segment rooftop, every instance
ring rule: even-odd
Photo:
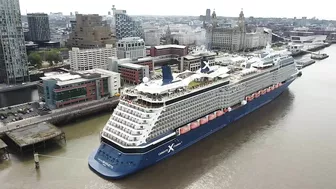
[[[187,47],[182,45],[177,45],[172,44],[168,45],[163,45],[155,46],[156,49],[160,49],[171,48],[179,48],[183,49]]]
[[[140,65],[132,63],[122,63],[118,65],[121,66],[134,69],[140,69],[144,67],[143,65]]]
[[[144,42],[144,40],[142,38],[138,37],[125,37],[127,38],[122,38],[122,39],[118,41],[118,43],[131,42],[137,41],[140,42]]]
[[[93,70],[80,71],[69,73],[61,73],[45,74],[45,77],[41,77],[42,80],[55,80],[57,81],[57,85],[67,85],[69,84],[82,82],[90,80],[97,78],[104,78],[112,75],[119,74],[114,72],[101,69],[91,69]]]
[[[40,123],[35,125],[31,125],[26,127],[20,128],[12,131],[6,132],[6,135],[20,147],[22,147],[35,144],[40,142],[54,138],[63,134],[64,134],[63,131],[62,131],[53,125],[45,122],[44,123]]]

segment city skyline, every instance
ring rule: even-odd
[[[111,10],[113,3],[117,9],[125,9],[129,15],[158,15],[197,16],[204,15],[207,8],[213,10],[215,9],[218,16],[236,17],[239,12],[243,8],[246,17],[254,16],[255,17],[285,17],[289,18],[298,17],[296,18],[306,17],[310,18],[315,17],[319,19],[336,20],[336,15],[332,15],[333,10],[332,6],[324,6],[329,2],[326,0],[320,0],[318,4],[311,4],[304,1],[297,1],[283,0],[278,5],[272,4],[268,0],[248,1],[249,0],[234,1],[227,5],[221,1],[217,0],[209,0],[204,3],[194,3],[194,1],[187,1],[169,0],[170,3],[162,6],[153,0],[147,0],[145,4],[143,1],[125,0],[109,1],[111,0],[97,0],[92,3],[92,1],[68,0],[49,1],[47,4],[44,0],[20,0],[21,12],[23,14],[35,12],[43,12],[47,13],[54,12],[61,12],[66,15],[68,15],[72,12],[78,11],[80,13],[86,14],[95,13],[105,15]],[[149,10],[145,7],[148,5],[152,6]],[[191,9],[185,8],[189,6],[193,8]]]

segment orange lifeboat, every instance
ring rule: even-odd
[[[266,89],[265,89],[261,91],[261,95],[264,95],[266,93]]]
[[[228,112],[228,111],[227,107],[225,110],[224,108],[224,113]]]
[[[279,84],[277,84],[273,87],[275,87],[276,90],[279,86]]]
[[[255,93],[255,98],[257,98],[261,95],[259,93]]]
[[[207,123],[208,121],[208,119],[206,118],[201,118],[200,121],[201,126],[202,125]]]
[[[221,116],[225,113],[224,112],[220,110],[221,111],[217,111],[217,114],[216,112],[217,117]]]
[[[184,126],[179,129],[180,134],[184,134],[190,131],[190,126]]]
[[[197,121],[190,124],[190,129],[195,129],[199,127],[200,125]]]
[[[271,90],[274,90],[276,88],[273,86],[272,85]]]
[[[279,86],[282,86],[284,84],[280,83],[279,82]]]
[[[249,96],[245,99],[248,101],[252,101],[252,97],[250,96]]]
[[[216,115],[214,114],[210,114],[208,117],[209,122],[210,121],[215,119],[216,117]]]

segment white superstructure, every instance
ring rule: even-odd
[[[170,80],[165,78],[165,72],[163,71],[164,79],[151,81],[145,78],[143,83],[134,88],[126,89],[122,95],[120,102],[103,130],[102,136],[106,139],[124,148],[143,148],[157,143],[171,136],[180,134],[181,127],[194,123],[201,124],[204,118],[208,119],[208,115],[212,115],[216,112],[225,110],[230,111],[238,106],[246,105],[249,96],[262,91],[266,93],[266,89],[272,90],[293,77],[297,72],[293,58],[282,52],[274,52],[270,51],[261,57],[254,57],[241,64],[231,65],[226,67],[218,66],[209,66],[209,63],[202,64],[202,68],[196,71],[187,71],[178,74],[174,74]]]

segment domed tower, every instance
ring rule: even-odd
[[[241,32],[245,32],[246,30],[245,23],[245,19],[243,11],[243,9],[241,9],[241,11],[239,15],[238,23],[239,29],[240,27]]]
[[[241,11],[239,15],[238,21],[238,25],[240,34],[240,41],[239,50],[241,50],[245,51],[245,42],[246,32],[245,19],[243,11],[243,9],[241,9]]]
[[[215,10],[214,8],[212,15],[212,25],[213,27],[217,27],[218,26],[218,22]]]

